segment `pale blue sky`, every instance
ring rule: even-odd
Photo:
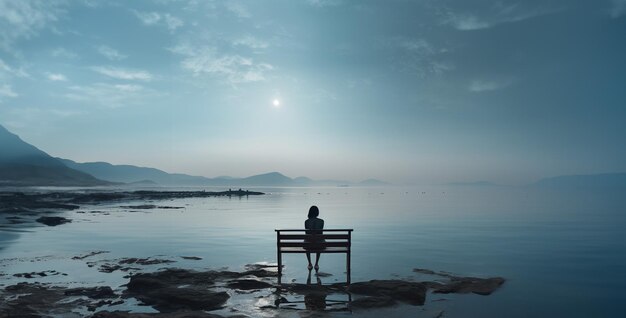
[[[209,176],[227,175],[244,176],[276,170],[291,176],[356,180],[373,177],[398,183],[434,183],[481,180],[518,185],[553,175],[626,171],[626,0],[381,1],[314,0],[306,1],[94,1],[0,1],[0,123],[48,153],[78,161],[98,161],[156,167],[167,171]],[[274,99],[281,100],[278,108],[272,105]]]

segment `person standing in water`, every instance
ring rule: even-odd
[[[308,218],[305,223],[306,234],[318,235],[324,233],[321,231],[324,227],[324,220],[318,218],[319,214],[319,210],[317,206],[311,206],[308,213]],[[305,242],[312,243],[314,244],[306,249],[310,250],[319,250],[324,248],[322,247],[316,247],[315,243],[323,242],[323,239],[313,238],[306,238]],[[309,271],[313,268],[311,260],[311,253],[307,252],[306,255],[308,262],[308,267]],[[320,252],[316,253],[315,270],[319,270],[319,266]]]

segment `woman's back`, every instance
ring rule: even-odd
[[[324,225],[324,220],[316,217],[314,218],[310,218],[305,221],[305,229],[310,230],[319,230],[323,229]],[[316,233],[316,234],[320,234],[321,232],[320,233]],[[319,231],[314,231],[317,232]]]

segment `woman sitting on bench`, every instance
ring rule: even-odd
[[[324,226],[324,220],[319,218],[319,210],[317,206],[311,206],[308,213],[308,218],[305,222],[306,235],[307,234],[311,235],[322,234],[322,230]],[[305,249],[313,251],[323,249],[326,247],[316,246],[316,243],[324,242],[324,239],[318,239],[313,236],[313,237],[305,239],[305,242],[313,244]],[[308,262],[308,266],[309,272],[313,267],[311,261],[310,253],[307,252],[306,255]],[[319,265],[320,253],[316,253],[315,270],[319,270]]]

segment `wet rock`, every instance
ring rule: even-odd
[[[332,274],[324,272],[317,272],[316,271],[315,276],[323,278],[324,277],[329,277],[333,276]]]
[[[153,209],[184,209],[184,207],[170,206],[160,206],[149,204],[145,204],[141,205],[134,205],[120,206],[121,208],[128,209],[144,210]]]
[[[227,284],[227,287],[234,289],[245,290],[255,290],[273,287],[273,285],[266,282],[250,279],[239,279],[241,280],[236,280],[232,281]]]
[[[396,303],[394,299],[388,296],[370,296],[366,297],[363,297],[352,301],[351,306],[354,308],[363,309],[380,308],[389,307],[395,305]]]
[[[309,293],[304,296],[304,300],[305,306],[308,310],[319,311],[325,310],[327,306],[326,301],[326,299],[328,295],[325,293]]]
[[[357,294],[371,296],[386,296],[396,300],[408,303],[412,305],[423,305],[425,300],[427,287],[424,283],[410,282],[399,280],[372,280],[368,282],[359,282],[351,284],[347,291]]]
[[[65,290],[64,294],[68,296],[85,296],[89,298],[95,299],[112,298],[116,298],[117,296],[109,286],[101,286],[97,287],[75,288]]]
[[[191,287],[178,287],[151,285],[151,288],[137,288],[140,286],[148,286],[144,283],[140,284],[134,284],[129,286],[128,293],[145,304],[153,307],[161,312],[173,312],[183,310],[211,310],[220,309],[230,297],[226,292],[214,292],[203,288]]]
[[[215,292],[208,289],[208,287],[213,285],[216,280],[221,279],[238,277],[242,273],[230,272],[218,272],[214,271],[200,272],[178,269],[168,269],[154,273],[148,273],[133,275],[127,285],[126,295],[136,298],[146,304],[152,306],[161,312],[172,312],[180,310],[213,310],[221,308],[230,297],[226,292]]]
[[[428,286],[433,289],[433,293],[440,293],[444,294],[453,293],[473,293],[481,295],[489,295],[499,288],[505,281],[505,279],[501,277],[483,278],[456,276],[447,272],[437,272],[426,269],[416,268],[412,270],[418,273],[434,275],[448,278],[450,280],[444,283],[428,282]]]
[[[95,251],[88,253],[88,254],[76,256],[72,257],[73,260],[82,260],[89,257],[101,254],[108,253],[110,252],[108,251]]]
[[[436,272],[432,270],[419,268],[415,268],[414,267],[413,272],[424,274],[442,276],[446,276],[448,275],[442,272]]]
[[[57,195],[53,193],[39,194],[26,194],[19,192],[6,192],[0,194],[0,211],[5,212],[29,212],[29,211],[46,209],[51,210],[71,210],[78,209],[79,206],[71,204],[67,204],[63,199],[59,199]]]
[[[107,263],[100,266],[98,269],[99,272],[107,273],[111,273],[118,270],[125,272],[127,272],[133,270],[140,270],[140,268],[125,266],[124,266],[117,264],[111,264]],[[91,263],[87,265],[90,267],[93,267],[92,263]]]
[[[111,306],[123,304],[125,302],[122,300],[115,301],[109,300],[101,300],[99,302],[87,305],[87,310],[93,312],[98,308],[106,305]]]
[[[47,271],[37,272],[23,273],[19,273],[13,274],[14,277],[27,278],[27,279],[44,277],[49,276],[53,276],[61,274],[64,274],[54,270],[51,270]]]
[[[130,206],[120,206],[121,208],[130,209],[154,209],[158,207],[155,205],[132,205]]]
[[[161,264],[167,264],[177,262],[173,260],[152,258],[121,258],[123,259],[113,260],[117,262],[111,264],[112,260],[107,260],[92,262],[87,262],[88,267],[93,267],[99,264],[101,264],[97,270],[104,273],[111,273],[115,271],[119,271],[126,272],[140,270],[141,268],[130,266],[131,265],[141,265],[143,266]]]
[[[488,278],[462,277],[452,277],[450,282],[442,285],[433,287],[433,293],[440,293],[444,294],[453,293],[472,293],[482,295],[489,295],[499,288],[505,281],[505,279],[500,277]]]
[[[145,265],[166,264],[173,263],[177,261],[164,259],[142,258],[125,258],[120,260],[118,263],[121,264],[132,264]]]
[[[223,316],[212,314],[207,313],[200,311],[190,311],[167,313],[131,313],[123,311],[101,311],[91,316],[91,318],[223,318]]]
[[[52,316],[48,313],[54,312],[56,316],[62,316],[70,313],[73,309],[89,303],[83,300],[63,301],[65,297],[62,288],[56,287],[49,287],[42,284],[23,283],[19,283],[15,285],[7,286],[4,290],[3,297],[4,301],[0,302],[0,317],[33,317]]]
[[[202,258],[201,257],[191,256],[179,256],[182,258],[188,260],[202,260]]]
[[[72,221],[63,217],[53,216],[43,216],[39,218],[35,221],[44,224],[48,226],[57,226],[62,224],[69,223]]]
[[[81,204],[86,204],[90,203],[94,204],[97,203],[115,201],[125,199],[129,197],[127,193],[121,192],[108,193],[104,192],[100,192],[96,193],[73,193],[74,196],[69,200],[70,203]]]

